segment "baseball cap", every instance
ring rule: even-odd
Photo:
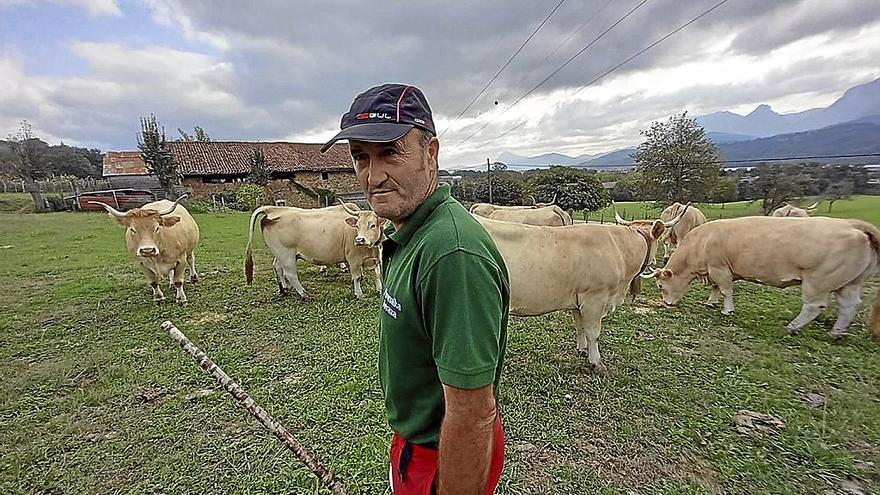
[[[402,137],[413,128],[417,127],[428,131],[436,135],[431,109],[422,91],[415,86],[395,83],[388,83],[371,88],[360,94],[355,98],[348,112],[342,116],[340,125],[341,131],[321,147],[321,153],[325,152],[335,143],[340,140],[354,140],[377,143],[392,142]]]

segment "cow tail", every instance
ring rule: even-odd
[[[247,285],[251,285],[253,281],[253,271],[254,265],[253,261],[252,248],[254,229],[256,221],[259,215],[265,214],[264,207],[260,207],[253,212],[250,220],[248,232],[248,239],[245,258],[245,274]]]

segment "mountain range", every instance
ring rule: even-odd
[[[762,104],[746,115],[725,111],[697,117],[697,122],[704,127],[707,136],[715,142],[727,160],[738,161],[765,158],[780,158],[792,156],[814,156],[847,155],[866,153],[880,153],[880,78],[851,88],[828,107],[784,114],[777,113],[768,105]],[[532,157],[525,157],[506,152],[501,153],[497,160],[518,168],[560,165],[607,170],[633,167],[633,162],[629,155],[635,151],[634,146],[595,155],[582,155],[574,157],[557,153],[548,153]]]

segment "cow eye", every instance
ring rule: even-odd
[[[136,229],[135,231],[134,227],[129,227],[129,231],[134,234],[135,232],[136,234]]]
[[[158,224],[155,228],[154,232],[157,233],[159,232],[159,228]]]
[[[368,228],[371,229],[375,228],[376,226],[375,224],[371,223]]]

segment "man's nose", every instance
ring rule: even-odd
[[[372,162],[369,171],[369,175],[368,179],[369,185],[373,188],[377,187],[384,183],[388,177],[385,171],[385,167],[382,162],[377,160]]]

